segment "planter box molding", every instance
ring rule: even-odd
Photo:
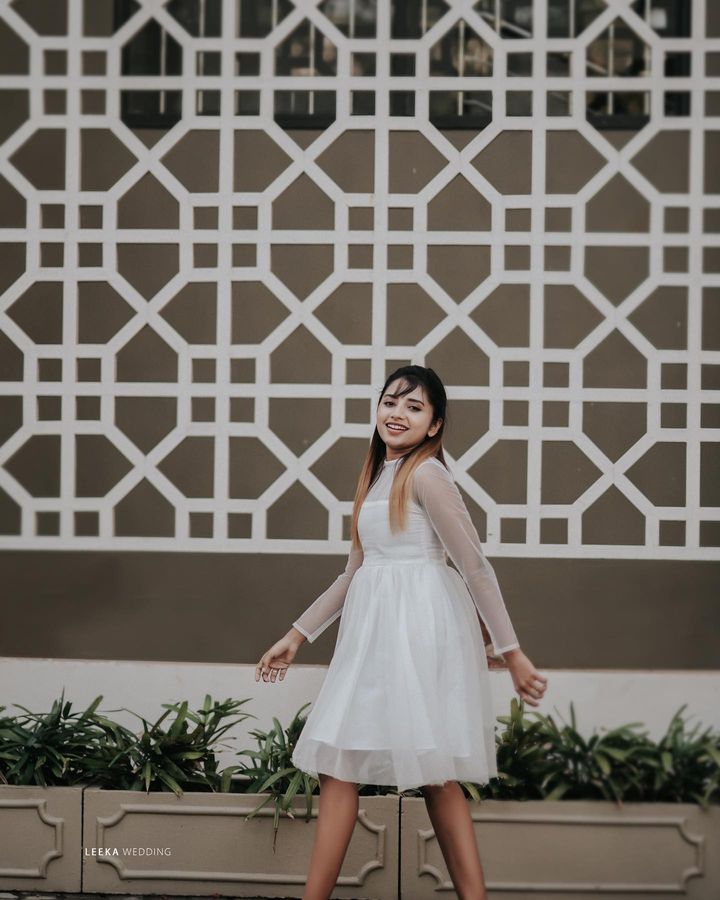
[[[43,890],[78,893],[81,889],[81,836],[83,788],[60,786],[47,787],[2,785],[0,789],[0,890]]]
[[[85,790],[84,847],[118,848],[118,855],[83,856],[83,890],[105,893],[145,894],[225,895],[236,897],[301,897],[315,833],[319,797],[314,795],[310,822],[305,822],[306,806],[304,798],[297,798],[292,808],[296,819],[280,816],[275,853],[273,849],[274,804],[270,803],[248,821],[244,818],[268,795],[185,793],[183,797],[161,792],[111,791],[89,788]],[[361,797],[357,823],[333,898],[396,898],[399,866],[399,802],[396,796]],[[169,847],[173,850],[173,855],[123,856],[124,848]]]
[[[720,895],[720,807],[713,805],[707,813],[698,805],[670,803],[626,803],[620,808],[609,801],[575,800],[533,801],[509,801],[488,800],[470,806],[489,894],[509,900],[533,897],[586,900],[599,894],[618,900],[638,900],[642,898],[678,897],[716,900]],[[422,798],[402,799],[402,896],[418,900],[455,895]]]
[[[297,797],[293,806],[294,819],[281,814],[274,850],[274,803],[269,803],[248,821],[245,817],[268,795],[187,792],[181,797],[166,792],[118,791],[87,787],[0,787],[0,890],[171,896],[301,897],[316,826],[319,798],[313,795],[311,820],[307,822],[305,798]],[[720,895],[720,805],[706,811],[696,804],[634,803],[583,800],[515,801],[484,800],[470,805],[490,897],[515,900],[537,896],[543,900],[585,900],[603,893],[617,900],[655,900],[674,896],[696,900],[716,900]],[[332,898],[339,900],[420,900],[456,896],[422,798],[361,795],[356,827]]]

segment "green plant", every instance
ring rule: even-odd
[[[641,723],[631,723],[585,738],[578,732],[574,707],[570,704],[571,722],[559,727],[552,716],[532,711],[526,715],[535,717],[534,723],[524,714],[524,702],[512,698],[510,716],[497,717],[507,727],[497,738],[498,777],[482,788],[482,795],[500,799],[609,799],[617,803],[651,801],[696,802],[706,808],[713,798],[720,799],[720,735],[709,728],[697,736],[698,725],[687,735],[681,714],[685,704],[675,713],[664,737],[655,744],[645,732],[636,732]]]
[[[270,731],[252,731],[259,749],[238,751],[238,756],[247,756],[252,763],[219,768],[215,752],[224,733],[240,720],[256,717],[246,712],[233,721],[228,721],[247,700],[215,702],[206,694],[202,708],[192,712],[187,701],[163,705],[166,711],[153,724],[140,717],[144,730],[138,735],[97,711],[103,696],[99,696],[82,712],[74,713],[63,692],[48,713],[35,713],[16,703],[24,715],[0,715],[0,782],[13,784],[58,785],[89,784],[113,789],[174,791],[231,791],[233,773],[241,773],[246,780],[242,790],[247,793],[268,793],[246,818],[251,818],[270,801],[275,803],[273,850],[282,812],[293,818],[292,806],[299,793],[305,793],[306,820],[310,820],[313,794],[319,789],[319,782],[292,764],[293,751],[305,722],[302,706],[285,731],[276,717]],[[497,717],[505,729],[496,734],[498,776],[484,785],[460,782],[472,799],[608,799],[621,802],[696,802],[706,808],[711,802],[720,802],[720,734],[696,725],[688,732],[681,714],[685,704],[675,713],[663,738],[654,743],[636,721],[586,738],[577,729],[574,705],[570,703],[570,723],[557,724],[552,715],[526,710],[523,702],[512,698],[509,716]],[[360,794],[398,794],[394,786],[359,785]],[[407,796],[419,795],[418,789],[402,793]]]
[[[126,747],[133,736],[128,730],[99,716],[96,711],[102,697],[97,697],[83,713],[71,713],[72,703],[64,700],[64,689],[59,700],[55,700],[49,712],[38,714],[19,704],[13,704],[25,711],[25,715],[7,716],[0,720],[0,778],[6,784],[47,786],[52,785],[73,785],[84,781],[88,773],[88,765],[93,758],[108,751],[108,731],[113,735],[115,753],[118,744]],[[110,758],[107,765],[115,766],[118,760]]]
[[[248,756],[253,764],[233,767],[249,779],[245,789],[247,793],[262,793],[269,790],[268,796],[259,803],[246,819],[253,818],[268,802],[274,802],[274,821],[273,852],[275,852],[281,810],[294,819],[290,806],[303,787],[306,804],[306,821],[310,820],[312,812],[312,793],[318,785],[318,781],[295,767],[291,760],[293,750],[305,721],[302,711],[311,704],[308,702],[301,707],[285,731],[277,718],[273,717],[273,726],[269,731],[255,730],[249,733],[257,740],[258,750],[242,750],[237,754]]]
[[[144,731],[138,735],[96,711],[103,697],[99,695],[83,713],[71,713],[72,703],[64,701],[64,689],[59,700],[55,700],[49,713],[35,713],[18,704],[26,715],[0,718],[0,779],[8,784],[71,785],[80,783],[121,790],[170,790],[180,797],[184,788],[213,791],[230,789],[232,771],[219,771],[215,750],[222,745],[219,740],[226,731],[244,718],[255,717],[248,713],[222,725],[248,700],[215,702],[206,694],[202,709],[192,712],[187,701],[162,706],[167,710],[153,724],[130,710],[124,710],[141,719]],[[166,730],[161,725],[173,711],[175,716]]]
[[[202,709],[190,712],[188,702],[161,705],[167,710],[152,724],[141,716],[143,732],[129,749],[133,777],[130,784],[131,790],[170,790],[181,797],[184,786],[207,791],[229,790],[232,771],[219,772],[215,748],[221,746],[219,739],[229,728],[248,717],[256,718],[247,712],[239,718],[221,725],[223,720],[235,714],[238,708],[250,698],[240,701],[227,699],[222,703],[213,702],[210,695],[206,695]],[[176,716],[166,731],[160,726],[172,711]],[[195,725],[190,731],[189,722]]]
[[[689,799],[697,802],[706,809],[713,800],[720,801],[720,736],[708,727],[698,735],[700,725],[696,723],[689,733],[685,734],[685,723],[680,714],[687,704],[683,704],[673,717],[664,736],[643,754],[644,764],[643,777],[640,782],[641,788],[646,795],[651,794],[654,800],[668,802],[684,802]]]

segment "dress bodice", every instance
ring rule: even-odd
[[[429,561],[446,563],[446,554],[442,543],[423,509],[412,496],[408,498],[407,519],[407,529],[394,534],[390,531],[389,514],[389,495],[398,466],[398,459],[384,464],[360,509],[358,521],[358,530],[364,553],[363,565],[379,565],[393,563],[425,563]]]
[[[361,507],[358,519],[359,547],[351,547],[345,569],[293,624],[311,642],[339,616],[350,585],[358,569],[371,566],[446,565],[448,554],[468,588],[473,601],[491,636],[495,652],[500,653],[519,646],[493,567],[484,555],[479,537],[452,474],[438,458],[430,457],[418,465],[412,474],[405,530],[394,534],[390,531],[388,502],[391,488],[401,457],[385,463],[373,482]]]

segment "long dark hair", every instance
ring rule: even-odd
[[[444,385],[433,369],[415,365],[407,365],[397,369],[388,377],[379,394],[376,410],[390,385],[400,378],[401,384],[394,397],[405,396],[418,386],[422,387],[433,410],[431,425],[442,419],[440,427],[434,436],[426,438],[423,442],[400,459],[389,497],[389,516],[390,528],[393,533],[404,530],[407,525],[407,505],[411,487],[410,479],[414,471],[424,460],[434,456],[447,468],[443,453],[442,440],[447,421],[447,398]],[[360,547],[357,523],[360,507],[386,459],[386,446],[375,427],[359,477],[354,500],[351,530],[352,546]]]

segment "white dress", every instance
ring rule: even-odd
[[[316,778],[320,772],[354,783],[397,786],[398,791],[453,780],[484,783],[497,774],[493,710],[487,662],[478,612],[487,626],[496,654],[519,646],[493,570],[482,551],[479,537],[451,474],[438,458],[426,459],[412,474],[407,531],[390,533],[387,501],[400,458],[384,463],[361,508],[357,525],[362,547],[351,551],[344,573],[292,624],[312,642],[341,615],[335,649],[325,678],[292,753],[292,764]],[[459,571],[447,564],[446,550]]]

